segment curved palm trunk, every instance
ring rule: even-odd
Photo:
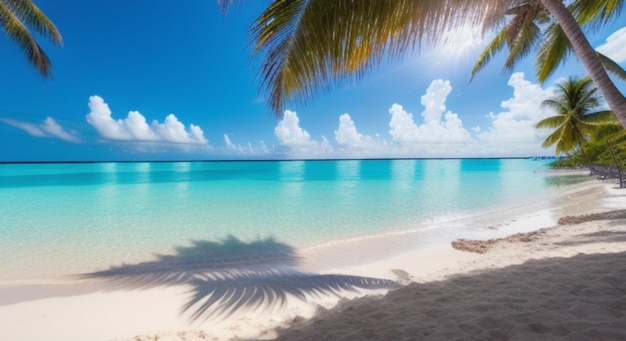
[[[613,145],[613,140],[610,138],[607,139],[607,144],[612,157],[617,169],[620,182],[620,188],[624,188],[626,184],[619,160],[619,159]]]
[[[578,144],[588,166],[591,172],[592,172],[592,164],[590,159],[584,147],[586,140],[585,140],[583,135],[577,127],[575,125],[574,129],[576,137],[577,141],[578,139]]]
[[[595,51],[586,38],[582,30],[574,18],[564,4],[562,0],[541,0],[542,3],[557,20],[570,41],[575,52],[578,57],[583,64],[597,88],[602,92],[606,101],[619,120],[623,127],[626,127],[626,97],[619,91],[606,72],[601,63]]]

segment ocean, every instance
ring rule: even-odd
[[[188,245],[193,241],[219,241],[230,235],[245,242],[270,237],[297,248],[354,236],[406,229],[436,228],[444,221],[462,221],[465,217],[507,206],[526,205],[542,200],[561,187],[573,182],[588,180],[588,177],[563,177],[547,171],[547,161],[527,159],[478,159],[406,160],[397,160],[172,162],[0,164],[0,282],[27,281],[100,270],[110,265],[139,262],[161,254],[171,253],[175,247]]]

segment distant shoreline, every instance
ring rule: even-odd
[[[75,164],[114,163],[168,163],[187,162],[191,163],[232,162],[270,162],[309,161],[313,162],[336,161],[343,161],[396,160],[489,160],[500,159],[504,160],[517,159],[558,160],[558,157],[548,156],[528,156],[526,157],[482,157],[448,158],[444,157],[440,158],[363,158],[313,159],[231,159],[199,160],[192,159],[188,160],[184,159],[180,160],[81,160],[59,161],[0,161],[0,165],[5,164]]]

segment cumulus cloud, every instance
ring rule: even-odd
[[[322,141],[313,140],[308,132],[304,130],[300,127],[300,121],[295,111],[285,110],[283,117],[278,123],[274,130],[275,135],[279,141],[279,152],[287,154],[287,156],[299,158],[304,157],[308,158],[327,157],[331,154],[333,149],[327,139],[323,137]]]
[[[339,124],[338,129],[334,132],[336,141],[339,147],[338,153],[339,153],[346,157],[381,157],[385,155],[388,147],[388,143],[378,137],[376,139],[358,132],[355,124],[349,114],[345,113],[339,117]]]
[[[339,126],[335,132],[335,140],[341,149],[353,152],[360,152],[361,154],[365,154],[369,156],[375,156],[383,150],[387,145],[387,143],[379,138],[375,139],[370,136],[361,134],[357,131],[356,126],[349,114],[344,114],[339,117]]]
[[[535,128],[536,123],[545,118],[554,114],[552,109],[542,107],[540,102],[554,95],[554,88],[543,89],[537,84],[524,80],[524,73],[518,72],[511,76],[508,83],[514,90],[512,98],[501,102],[501,107],[506,110],[497,114],[490,113],[488,117],[491,121],[491,125],[488,129],[477,134],[477,138],[484,143],[486,149],[495,152],[499,149],[507,150],[509,154],[521,155],[538,154],[543,150],[539,147],[549,132],[545,130],[540,130]]]
[[[463,127],[463,123],[457,114],[450,111],[446,111],[445,101],[452,88],[449,81],[438,79],[432,81],[425,94],[421,98],[421,103],[425,109],[421,114],[424,123],[418,125],[413,118],[413,114],[405,111],[402,105],[394,103],[389,110],[391,116],[389,133],[392,137],[392,141],[396,143],[403,144],[444,143],[460,143],[467,142],[472,140],[470,133]]]
[[[200,127],[190,123],[188,130],[185,126],[174,114],[167,115],[163,124],[154,119],[151,124],[148,124],[146,119],[142,114],[137,111],[130,111],[125,119],[113,119],[111,110],[106,102],[99,96],[90,96],[88,105],[90,110],[86,117],[87,122],[94,127],[103,138],[111,140],[124,141],[153,142],[161,142],[194,145],[209,146],[208,140],[204,137],[204,133]]]
[[[606,43],[600,46],[598,46],[596,50],[607,56],[615,61],[619,63],[626,62],[626,48],[624,48],[626,45],[626,27],[623,27],[612,34],[606,39]]]
[[[378,134],[374,137],[360,133],[355,122],[349,114],[345,113],[339,116],[339,126],[334,132],[336,148],[333,148],[328,140],[314,141],[308,132],[300,126],[300,122],[296,113],[288,110],[275,128],[275,134],[279,141],[281,147],[288,151],[287,156],[304,158],[371,157],[478,157],[547,155],[551,152],[540,147],[549,132],[534,128],[538,121],[553,114],[549,108],[542,108],[540,102],[554,95],[553,88],[543,89],[537,84],[524,80],[524,73],[514,73],[507,83],[513,90],[512,97],[501,102],[502,111],[498,113],[489,113],[484,116],[488,119],[487,127],[476,126],[466,129],[459,114],[447,109],[446,100],[452,89],[449,81],[439,79],[432,82],[421,99],[424,109],[418,117],[405,110],[402,105],[395,103],[390,107],[389,139],[382,138]]]
[[[6,118],[0,119],[5,123],[25,131],[30,135],[35,137],[50,138],[56,138],[73,143],[80,143],[81,140],[76,132],[67,130],[57,123],[53,118],[48,116],[42,124],[36,124],[18,121]]]

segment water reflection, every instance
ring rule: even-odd
[[[452,208],[458,199],[464,179],[461,178],[462,161],[457,159],[452,159],[448,160],[423,160],[423,180],[420,184],[420,188],[421,194],[419,198],[424,201],[424,206],[429,207],[431,214],[441,211],[443,212],[447,207]]]
[[[106,184],[116,184],[118,181],[118,164],[113,162],[109,162],[111,163],[106,163],[100,164],[100,169],[99,171],[102,175],[103,183]]]
[[[150,197],[149,192],[151,184],[151,169],[152,163],[138,163],[134,164],[133,171],[135,175],[136,179],[135,183],[133,185],[134,203],[138,206],[141,202],[142,206],[150,201]]]
[[[296,198],[302,196],[304,187],[305,161],[280,161],[279,166],[280,190],[282,195],[284,195],[288,198]]]
[[[141,183],[149,183],[151,180],[151,165],[153,164],[146,162],[141,162],[143,163],[138,163],[134,164],[134,168],[133,170],[136,176],[136,182]]]
[[[395,191],[406,192],[410,192],[414,190],[415,186],[415,172],[416,160],[391,160],[392,186]]]
[[[96,187],[97,191],[97,197],[99,200],[99,205],[97,206],[108,212],[109,211],[113,210],[117,202],[119,193],[118,192],[118,163],[104,163],[100,165],[100,172],[102,175],[102,185]]]
[[[173,164],[173,168],[176,175],[175,178],[176,183],[175,186],[175,191],[177,198],[181,199],[189,197],[189,182],[191,179],[191,162],[178,162]]]
[[[346,160],[337,162],[336,169],[336,174],[337,184],[336,188],[339,195],[352,198],[355,197],[357,184],[361,177],[360,175],[361,163],[359,160]]]

